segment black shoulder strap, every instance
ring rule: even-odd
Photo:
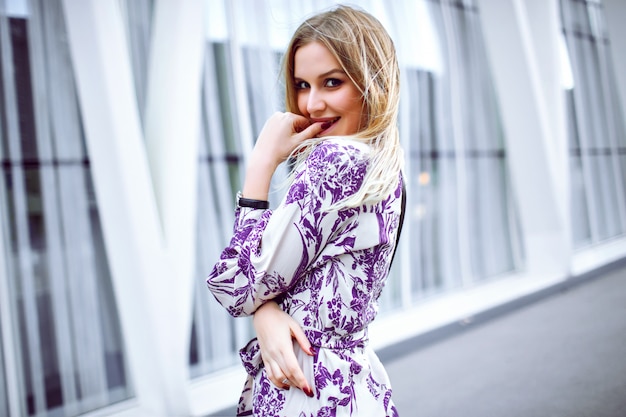
[[[403,176],[401,175],[402,186],[401,195],[401,209],[399,222],[398,229],[396,237],[396,242],[390,265],[390,269],[393,262],[398,246],[401,233],[404,221],[405,214],[406,208],[406,191],[405,182]]]

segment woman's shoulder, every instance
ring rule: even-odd
[[[325,140],[317,144],[309,156],[309,160],[327,163],[336,163],[342,161],[351,161],[355,162],[368,159],[371,149],[368,144],[353,139],[334,137]]]
[[[361,186],[369,165],[369,156],[370,152],[369,145],[353,140],[342,138],[329,138],[316,145],[305,162],[303,170],[304,177],[312,184],[320,189],[321,194],[325,195],[327,191],[332,190],[332,204],[355,193]]]

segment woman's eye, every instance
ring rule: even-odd
[[[340,86],[343,82],[341,80],[333,78],[332,78],[325,80],[325,86],[328,87],[336,87]]]
[[[309,88],[309,84],[307,82],[303,81],[299,81],[295,83],[295,88],[298,90]]]

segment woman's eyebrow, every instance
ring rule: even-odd
[[[340,73],[345,74],[345,72],[341,69],[331,69],[331,70],[319,75],[318,78],[324,78],[335,73]]]
[[[328,71],[317,76],[318,79],[323,78],[325,78],[333,74],[338,73],[344,74],[346,73],[342,69],[336,68]],[[300,77],[299,76],[294,74],[294,80],[299,81],[304,81],[304,78]]]

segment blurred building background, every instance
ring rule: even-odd
[[[240,187],[246,159],[266,118],[283,105],[280,57],[294,29],[304,18],[335,3],[321,0],[0,0],[0,416],[141,416],[206,415],[235,404],[245,377],[236,352],[253,336],[249,319],[231,319],[206,290],[204,281],[231,233],[235,193]],[[381,20],[395,40],[402,71],[401,136],[406,153],[408,210],[398,259],[381,300],[381,312],[370,333],[377,350],[559,283],[626,257],[626,2],[622,0],[352,0]],[[282,196],[279,188],[270,196],[275,204]]]

